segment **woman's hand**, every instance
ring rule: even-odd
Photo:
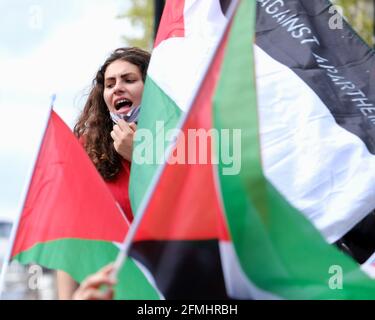
[[[78,288],[73,295],[73,300],[109,300],[113,299],[113,286],[117,283],[113,278],[112,280],[111,274],[113,270],[113,264],[109,264],[100,270],[96,273],[87,277],[81,284]],[[104,285],[108,287],[103,291],[100,287]]]
[[[135,123],[128,123],[124,120],[120,119],[117,124],[113,126],[113,131],[111,131],[111,136],[114,141],[114,148],[122,157],[130,162],[132,160],[133,142],[135,132],[137,127]]]
[[[79,285],[69,274],[61,270],[57,270],[57,283],[58,299],[61,300],[71,300],[73,295],[77,289],[78,289]]]

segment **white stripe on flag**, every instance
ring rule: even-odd
[[[374,279],[375,277],[375,253],[374,253],[360,266],[361,270],[365,272],[370,278]]]
[[[207,69],[207,65],[211,62],[213,50],[215,50],[227,23],[227,18],[222,14],[219,0],[209,1],[186,0],[184,10],[185,37],[180,37],[170,38],[161,42],[153,51],[150,65],[148,70],[148,74],[153,80],[177,105],[182,111],[186,112],[190,106],[203,76],[203,74]]]
[[[375,208],[375,157],[369,153],[363,142],[356,136],[339,126],[326,106],[312,89],[289,68],[275,60],[260,48],[255,46],[258,103],[260,124],[262,159],[265,175],[286,199],[310,219],[331,244],[340,238]]]
[[[221,260],[225,282],[226,289],[228,294],[231,298],[238,299],[248,299],[271,300],[280,300],[281,298],[274,294],[266,291],[258,287],[246,276],[241,267],[234,249],[232,242],[224,241],[220,241],[219,244]]]

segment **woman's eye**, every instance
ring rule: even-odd
[[[108,84],[107,83],[106,88],[111,88],[115,85],[111,84]]]

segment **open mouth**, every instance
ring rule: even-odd
[[[122,99],[115,102],[115,109],[120,113],[126,112],[130,110],[132,106],[133,102],[127,99]]]

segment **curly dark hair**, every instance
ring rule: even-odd
[[[107,68],[111,63],[117,60],[122,60],[136,65],[141,73],[143,82],[145,82],[147,70],[150,59],[150,53],[141,49],[132,47],[126,48],[118,48],[110,55],[98,71],[92,83],[92,87],[83,110],[74,128],[74,134],[79,138],[83,140],[85,149],[95,166],[103,178],[108,181],[115,179],[122,168],[121,161],[121,157],[116,151],[113,145],[113,141],[109,133],[113,130],[113,124],[107,107],[103,97],[104,87],[104,75]]]

